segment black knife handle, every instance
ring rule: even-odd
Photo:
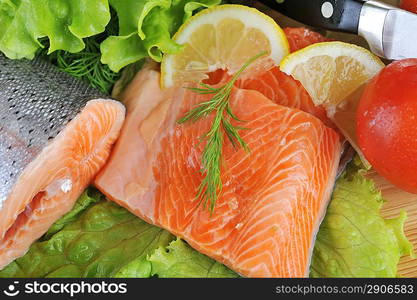
[[[364,1],[358,0],[257,0],[260,2],[272,8],[293,19],[308,25],[334,31],[339,31],[353,33],[357,34],[361,10],[364,3]]]

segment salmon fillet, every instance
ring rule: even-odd
[[[336,128],[327,116],[326,110],[323,107],[314,105],[313,101],[308,93],[299,81],[279,70],[279,67],[275,67],[258,77],[244,80],[238,82],[238,86],[241,88],[258,91],[274,102],[278,104],[302,110],[315,116],[325,123],[329,127]]]
[[[274,102],[282,105],[299,109],[314,115],[326,124],[336,130],[336,127],[328,117],[326,111],[323,107],[314,105],[313,101],[308,93],[299,81],[281,71],[277,65],[259,77],[238,81],[238,86],[242,88],[254,90],[258,91]],[[318,33],[302,27],[298,28],[286,27],[284,31],[289,43],[291,53],[316,43],[331,41]]]
[[[164,228],[186,240],[195,249],[225,264],[243,276],[254,277],[303,277],[308,275],[310,259],[316,233],[325,211],[334,183],[342,146],[338,134],[314,116],[301,110],[276,104],[258,91],[236,88],[233,92],[230,105],[238,118],[245,121],[243,126],[250,129],[239,132],[250,148],[249,154],[242,149],[234,150],[229,141],[225,140],[223,150],[224,160],[222,174],[223,189],[212,215],[197,202],[196,193],[203,177],[200,172],[201,153],[204,146],[197,141],[210,128],[211,118],[207,118],[192,124],[179,125],[175,122],[187,111],[210,96],[197,94],[183,89],[160,90],[159,85],[159,72],[151,67],[147,67],[139,73],[122,96],[128,112],[122,132],[107,165],[96,178],[95,185],[109,198],[148,222]]]
[[[288,27],[283,29],[289,43],[290,48],[290,52],[294,52],[306,47],[310,45],[316,43],[332,41],[319,33],[302,27]]]
[[[80,195],[91,182],[97,173],[104,165],[109,155],[113,144],[117,138],[123,123],[125,115],[125,109],[121,103],[113,100],[106,100],[98,99],[89,101],[79,114],[48,144],[41,151],[34,160],[30,162],[20,175],[2,206],[0,210],[0,269],[7,265],[15,259],[25,254],[31,244],[43,235],[55,221],[72,209],[75,202]]]
[[[338,131],[337,127],[334,124],[328,117],[325,108],[321,106],[316,106],[308,93],[299,81],[281,71],[277,65],[264,73],[254,78],[249,77],[245,79],[241,79],[236,82],[236,86],[242,89],[255,90],[261,93],[275,103],[285,106],[300,109],[317,117],[328,126]],[[204,81],[207,84],[218,84],[230,80],[231,76],[224,70],[217,70],[217,71],[210,73],[208,79]]]

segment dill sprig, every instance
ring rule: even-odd
[[[71,53],[60,50],[55,52],[52,56],[55,60],[55,64],[63,71],[75,77],[88,81],[93,86],[106,93],[110,93],[112,87],[119,77],[119,74],[110,70],[108,66],[101,63],[100,44],[92,38],[85,40],[85,49],[77,53]]]
[[[268,52],[262,52],[251,58],[237,71],[227,84],[221,87],[217,88],[212,87],[204,83],[200,83],[201,87],[189,89],[203,95],[212,94],[213,96],[210,100],[201,103],[196,107],[191,110],[182,118],[178,122],[180,125],[189,121],[194,122],[215,112],[211,128],[207,133],[200,137],[200,142],[206,142],[202,154],[201,168],[200,172],[205,175],[198,189],[197,197],[200,201],[199,204],[204,200],[204,209],[209,202],[211,214],[214,210],[216,201],[222,190],[221,169],[224,137],[223,130],[227,138],[235,149],[242,148],[246,151],[250,151],[244,140],[240,136],[239,131],[247,128],[233,125],[232,120],[244,123],[232,111],[229,103],[234,84],[245,69],[256,60]]]

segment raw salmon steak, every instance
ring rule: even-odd
[[[32,62],[21,60],[10,60],[0,55],[0,176],[0,269],[18,257],[24,255],[32,243],[42,236],[56,220],[72,209],[76,200],[103,166],[109,156],[112,145],[118,136],[125,117],[125,108],[121,103],[113,100],[93,99],[101,95],[84,83],[73,78],[55,68],[47,62],[36,60]]]
[[[148,222],[164,228],[186,240],[195,249],[225,264],[243,276],[252,277],[303,277],[308,275],[310,259],[316,234],[328,203],[334,184],[341,151],[341,145],[338,134],[313,115],[294,108],[278,105],[257,91],[236,88],[233,92],[230,105],[237,117],[246,122],[237,124],[249,129],[239,132],[252,151],[246,152],[242,149],[234,149],[228,140],[224,141],[222,172],[223,189],[217,201],[213,214],[198,204],[200,199],[196,199],[197,190],[203,178],[200,172],[203,144],[199,144],[199,138],[210,129],[211,117],[192,123],[180,125],[175,122],[197,104],[208,100],[211,95],[198,95],[194,92],[183,89],[160,90],[159,85],[159,72],[148,66],[137,75],[122,96],[128,111],[125,124],[107,165],[96,178],[95,185],[110,199],[125,207]]]

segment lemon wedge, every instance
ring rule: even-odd
[[[221,5],[201,11],[184,23],[173,37],[174,41],[183,46],[182,50],[176,54],[164,55],[161,66],[161,83],[163,87],[170,87],[180,85],[189,82],[199,82],[207,78],[207,73],[220,69],[226,70],[231,74],[235,73],[243,64],[256,55],[263,52],[268,53],[258,60],[249,68],[248,73],[261,72],[266,70],[274,65],[278,65],[289,52],[289,47],[287,39],[282,29],[277,25],[273,19],[257,10],[246,6],[238,5]]]
[[[330,118],[357,152],[361,160],[366,168],[370,168],[369,162],[367,161],[357,143],[356,134],[356,110],[361,93],[366,83],[380,71],[385,66],[381,60],[367,49],[351,44],[340,42],[325,42],[314,44],[289,55],[280,63],[280,70],[300,81],[312,98],[315,105],[323,105],[327,112],[328,117]]]
[[[366,49],[355,45],[341,42],[325,42],[312,45],[288,55],[280,64],[280,69],[284,72],[301,82],[304,87],[308,92],[316,105],[323,105],[329,107],[337,105],[345,98],[379,72],[384,66],[383,62],[376,56]]]

